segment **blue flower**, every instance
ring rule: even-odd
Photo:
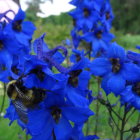
[[[110,33],[105,31],[104,27],[101,26],[97,28],[92,32],[88,32],[83,35],[82,38],[83,39],[88,42],[93,44],[92,45],[93,56],[95,56],[101,53],[103,53],[107,51],[109,44],[109,43],[114,37],[114,35]]]
[[[126,80],[129,81],[137,81],[140,72],[140,68],[135,64],[127,62],[125,62],[126,58],[125,50],[121,47],[115,43],[113,43],[109,48],[107,52],[107,56],[105,57],[97,58],[93,60],[90,67],[91,71],[94,75],[103,77],[102,83],[102,87],[106,92],[108,95],[110,92],[114,92],[117,95],[125,88]]]
[[[93,114],[88,108],[84,108],[76,107],[70,105],[65,102],[64,98],[60,98],[62,97],[55,94],[51,93],[47,95],[49,96],[45,102],[47,104],[41,109],[31,110],[28,115],[29,119],[29,123],[28,123],[27,127],[30,133],[33,137],[32,139],[35,140],[49,140],[53,137],[55,137],[60,140],[66,140],[67,137],[71,134],[72,128],[72,127],[69,121],[70,120],[75,123],[77,124],[85,122],[89,116]]]
[[[30,49],[30,42],[32,38],[32,36],[36,28],[35,27],[32,22],[26,21],[24,21],[25,17],[25,14],[20,8],[17,14],[13,20],[12,21],[12,22],[7,25],[6,28],[8,35],[10,32],[10,36],[13,36],[14,37],[13,41],[14,40],[16,39],[20,46],[20,48],[23,52],[24,49],[25,53],[29,53]]]
[[[76,23],[75,25],[79,28],[81,28],[83,30],[87,30],[92,29],[93,26],[99,18],[99,13],[94,9],[96,9],[96,5],[95,5],[94,1],[90,1],[84,0],[81,4],[80,2],[80,7],[78,4],[78,7],[76,9],[69,13],[72,16]]]
[[[128,103],[132,105],[134,107],[139,110],[140,108],[140,82],[136,82],[136,83],[131,84],[133,85],[129,85],[120,93],[121,99],[122,100],[126,103]]]

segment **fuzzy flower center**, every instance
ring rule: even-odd
[[[21,23],[23,22],[20,20],[13,22],[13,29],[18,32],[21,32],[22,28]]]
[[[69,73],[70,75],[69,80],[68,78],[68,83],[74,87],[77,87],[78,85],[78,78],[79,74],[83,71],[81,70],[77,70],[73,71]]]
[[[101,39],[102,37],[102,31],[101,30],[99,31],[95,34],[98,39]]]
[[[51,107],[51,114],[56,123],[58,123],[61,117],[61,109],[55,106]]]
[[[112,72],[115,73],[119,72],[119,71],[121,67],[120,63],[120,59],[118,58],[110,58],[110,60],[112,64]]]
[[[140,95],[140,82],[139,82],[135,84],[134,84],[132,88],[132,92],[133,90],[139,97]]]
[[[85,8],[83,9],[84,15],[84,17],[88,17],[90,14],[90,13],[89,9]]]
[[[4,46],[2,40],[0,40],[0,50],[2,50]]]
[[[106,12],[106,20],[110,19],[110,13],[108,12]]]

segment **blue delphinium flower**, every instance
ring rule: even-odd
[[[29,53],[30,49],[30,42],[32,38],[32,36],[36,28],[35,27],[32,22],[26,21],[24,21],[25,17],[25,12],[23,12],[20,8],[17,14],[13,20],[6,26],[7,33],[10,33],[10,36],[12,36],[16,39],[20,46],[21,51],[24,51],[25,53]]]
[[[56,138],[59,140],[67,140],[67,137],[71,134],[72,128],[72,127],[69,121],[70,120],[75,123],[81,123],[85,122],[90,115],[94,115],[93,114],[88,108],[75,107],[71,105],[66,102],[61,94],[58,95],[53,93],[51,93],[47,95],[47,96],[44,107],[41,109],[37,109],[29,112],[28,116],[29,118],[29,122],[27,126],[27,127],[32,135],[34,137],[31,139],[36,140],[49,140],[52,138]],[[40,119],[41,121],[38,126],[38,122]]]
[[[0,51],[0,81],[4,82],[8,82],[10,80],[8,79],[11,74],[11,70],[12,60],[12,56],[6,51]]]
[[[126,87],[120,94],[122,101],[126,102],[124,103],[129,103],[130,104],[134,107],[139,110],[140,108],[140,82],[138,82],[140,81],[136,82],[130,85],[126,86]]]
[[[104,27],[101,26],[97,28],[92,32],[88,32],[83,35],[82,38],[83,39],[92,44],[93,57],[94,56],[95,56],[101,53],[103,53],[107,51],[109,44],[109,43],[114,37],[114,35],[110,33],[105,31]]]
[[[125,50],[121,47],[115,43],[113,43],[109,48],[107,52],[107,56],[105,57],[97,58],[93,60],[90,67],[91,71],[94,75],[103,77],[102,83],[102,87],[106,92],[107,94],[111,92],[113,92],[117,95],[124,89],[126,84],[126,80],[129,81],[137,81],[140,70],[138,66],[130,62],[125,62],[126,58]]]

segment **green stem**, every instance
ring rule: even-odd
[[[96,108],[96,112],[95,116],[96,114],[95,118],[96,116],[95,120],[96,118],[95,123],[95,135],[97,135],[98,131],[99,119],[99,115],[100,105],[98,100],[97,101]],[[98,92],[97,98],[99,96],[100,92],[100,80],[99,76],[97,80],[98,84],[98,89],[97,94]]]
[[[0,113],[0,117],[1,119],[1,114],[3,111],[5,102],[6,94],[6,85],[4,83],[3,88],[4,90],[3,91],[4,95],[3,93],[2,105],[1,103]]]

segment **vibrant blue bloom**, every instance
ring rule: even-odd
[[[99,13],[94,10],[94,8],[92,9],[89,8],[90,5],[91,8],[91,4],[89,2],[89,5],[86,5],[83,4],[81,8],[78,8],[73,11],[69,13],[73,18],[76,24],[75,24],[77,27],[82,29],[83,30],[88,30],[92,29],[93,26],[99,18]]]
[[[90,43],[92,43],[92,47],[93,55],[95,56],[99,54],[101,51],[102,53],[107,51],[109,44],[109,43],[114,37],[114,35],[110,33],[105,31],[104,27],[101,26],[97,28],[93,31],[95,32],[88,32],[83,35],[82,38],[83,39]]]
[[[24,21],[25,17],[25,14],[20,8],[17,14],[10,24],[6,24],[8,25],[5,27],[8,35],[10,32],[10,35],[8,36],[15,38],[12,40],[15,40],[16,39],[20,46],[20,49],[23,51],[25,51],[25,53],[29,53],[30,49],[30,42],[32,38],[32,36],[36,28],[35,27],[32,22],[26,21]]]
[[[8,82],[10,80],[8,79],[11,74],[11,70],[12,60],[12,56],[6,51],[0,51],[0,81],[4,82]]]
[[[129,51],[127,52],[127,56],[129,60],[130,61],[131,61],[136,64],[140,64],[140,54],[135,52]]]
[[[129,81],[137,81],[140,72],[140,68],[136,65],[132,63],[129,63],[125,62],[126,55],[125,54],[125,50],[121,47],[115,43],[113,43],[109,48],[107,52],[107,56],[106,57],[98,58],[94,59],[92,63],[91,64],[90,68],[92,73],[97,76],[101,76],[103,77],[102,84],[102,88],[106,91],[107,95],[108,93],[113,92],[117,95],[125,88],[126,80]]]
[[[110,1],[111,0],[106,0],[103,5],[102,9],[101,10],[101,19],[100,19],[102,24],[106,27],[107,31],[109,31],[112,25],[112,21],[114,17],[111,6]]]
[[[72,128],[72,127],[69,121],[70,120],[75,123],[77,124],[85,122],[89,116],[93,114],[88,108],[84,108],[76,107],[70,105],[66,103],[64,99],[57,95],[52,93],[51,93],[47,95],[47,100],[45,101],[46,105],[45,107],[41,109],[31,110],[28,115],[29,119],[29,122],[27,126],[31,135],[33,136],[33,140],[49,140],[53,137],[55,137],[59,140],[67,140],[66,138],[71,134]]]
[[[125,103],[129,103],[130,104],[134,107],[139,110],[140,108],[140,82],[137,82],[131,85],[128,85],[120,94],[121,98]]]

